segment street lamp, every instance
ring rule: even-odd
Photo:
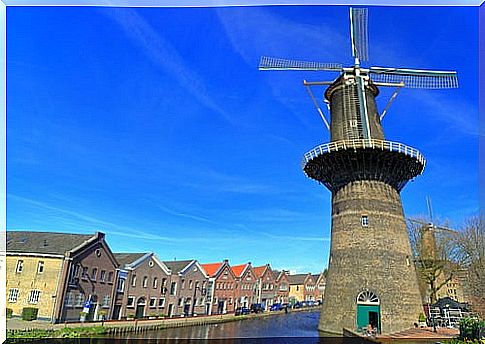
[[[200,288],[199,286],[195,286],[194,289],[193,299],[192,304],[192,310],[191,314],[192,318],[194,316],[196,300],[196,293],[198,289],[203,297],[204,296],[205,296],[207,291],[206,288]]]

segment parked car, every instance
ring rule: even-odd
[[[242,315],[246,315],[250,313],[250,309],[246,307],[238,307],[237,309],[236,307],[235,314],[237,316]]]
[[[282,305],[279,303],[275,303],[277,304],[273,304],[270,308],[270,311],[278,311],[283,309]]]
[[[263,305],[261,304],[252,304],[251,307],[251,313],[260,313],[264,312],[265,309]]]

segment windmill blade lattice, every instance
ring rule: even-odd
[[[342,65],[337,63],[326,63],[307,61],[303,61],[287,59],[276,58],[263,56],[260,61],[259,70],[293,70],[326,71],[342,71]]]
[[[454,71],[433,71],[406,69],[390,68],[376,67],[371,67],[369,71],[372,80],[376,82],[391,83],[403,83],[405,87],[410,88],[433,89],[437,89],[458,88],[458,82],[457,73]]]
[[[350,11],[351,31],[352,51],[352,55],[362,61],[368,61],[369,57],[368,48],[368,12],[367,8],[351,8]]]

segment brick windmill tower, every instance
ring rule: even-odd
[[[404,144],[386,140],[381,122],[389,107],[402,87],[432,89],[457,87],[456,72],[374,67],[362,68],[359,62],[368,60],[367,27],[367,8],[350,8],[351,43],[354,66],[347,68],[334,64],[300,61],[262,57],[259,70],[338,71],[339,75],[334,81],[304,82],[322,119],[330,133],[330,142],[317,146],[304,155],[302,166],[306,175],[327,187],[332,192],[332,210],[331,243],[326,292],[318,330],[332,334],[342,334],[344,328],[353,331],[360,331],[370,324],[380,333],[393,333],[412,327],[423,310],[402,207],[400,192],[408,181],[422,173],[425,166],[425,159],[419,151]],[[331,115],[328,122],[311,91],[311,86],[329,85],[324,94],[324,101],[328,106]],[[378,112],[375,99],[379,92],[379,87],[396,87],[382,114]]]

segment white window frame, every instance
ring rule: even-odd
[[[22,260],[18,260],[17,262],[16,269],[16,273],[22,273],[23,269],[23,265],[24,261]]]
[[[78,307],[82,307],[84,303],[85,299],[84,301],[84,295],[83,293],[79,293],[78,295],[77,293],[75,300],[75,305],[73,306]]]
[[[166,298],[162,297],[160,299],[159,297],[158,303],[158,307],[160,308],[164,308],[165,306],[165,299]]]
[[[101,270],[100,272],[100,276],[99,281],[102,283],[104,283],[106,279],[106,270]]]
[[[72,291],[69,291],[66,296],[66,306],[71,307],[73,307],[74,303],[73,304],[74,299],[74,295]]]
[[[16,303],[18,299],[19,289],[17,288],[11,288],[10,290],[9,288],[8,301],[10,303]]]
[[[104,308],[109,308],[110,306],[111,299],[110,295],[106,295],[103,297],[102,306]]]
[[[169,294],[172,295],[176,295],[177,291],[177,282],[171,282]]]
[[[369,225],[369,219],[368,215],[364,214],[362,214],[361,217],[361,223],[362,227],[368,227]]]
[[[124,278],[120,278],[118,279],[117,292],[122,292],[120,293],[124,292],[125,284],[126,280]]]
[[[156,308],[157,306],[157,298],[155,297],[151,297],[149,301],[149,308]]]
[[[43,274],[44,272],[45,265],[44,261],[38,261],[37,269],[37,273],[39,274]]]
[[[136,287],[136,277],[137,277],[136,275],[132,275],[131,280],[131,285],[132,287]]]
[[[135,296],[130,296],[132,295],[128,296],[127,301],[127,307],[134,307],[135,305]],[[132,301],[130,304],[130,300]]]
[[[36,289],[32,289],[29,294],[28,301],[29,304],[38,304],[39,302],[41,291]]]

